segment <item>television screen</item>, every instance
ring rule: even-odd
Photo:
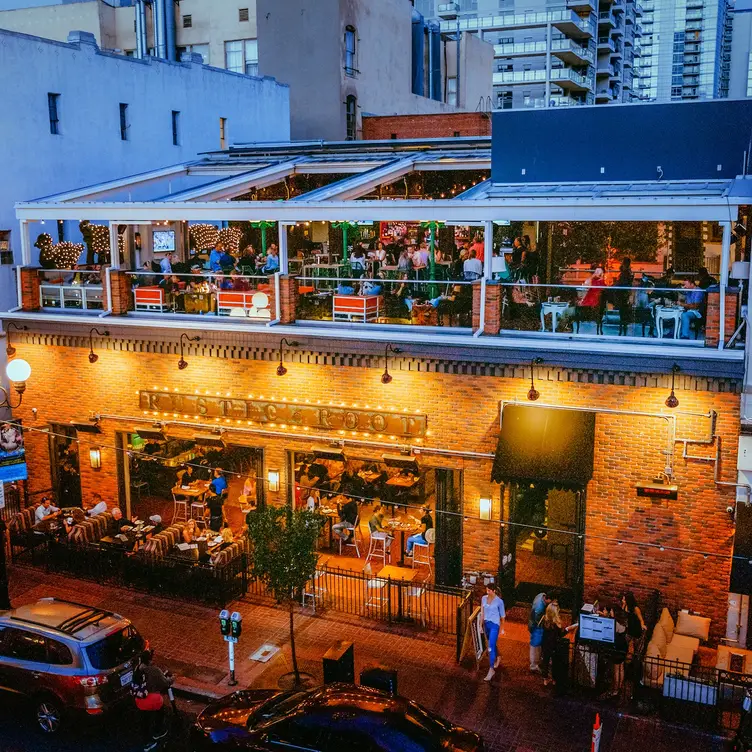
[[[579,638],[582,640],[590,640],[610,643],[614,643],[615,627],[615,620],[612,618],[589,614],[591,615],[581,613],[579,617]]]
[[[154,231],[153,233],[153,252],[169,252],[175,250],[175,231]]]

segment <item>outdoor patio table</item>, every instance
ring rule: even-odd
[[[388,579],[397,586],[398,602],[397,616],[395,620],[400,621],[406,620],[403,614],[403,583],[408,583],[412,581],[417,574],[417,570],[410,568],[406,568],[401,566],[387,565],[377,575],[379,578]]]
[[[545,331],[545,316],[550,313],[551,317],[551,331],[556,333],[557,321],[557,317],[562,315],[565,310],[569,307],[569,303],[563,302],[543,302],[541,305],[540,317],[541,325],[541,331]]]
[[[419,521],[411,517],[406,517],[396,517],[386,520],[384,523],[391,531],[400,533],[400,556],[399,565],[404,567],[405,559],[405,534],[413,534],[419,530],[421,526]]]
[[[656,330],[656,337],[663,338],[663,323],[666,321],[674,321],[673,339],[679,339],[681,316],[684,310],[682,306],[656,306],[655,310]]]

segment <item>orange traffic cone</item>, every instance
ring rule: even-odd
[[[601,725],[599,713],[597,713],[593,729],[591,749],[591,752],[599,752],[600,741],[601,737]]]

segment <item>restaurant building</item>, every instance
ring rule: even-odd
[[[737,331],[745,298],[746,225],[751,194],[743,156],[752,109],[742,102],[600,108],[601,127],[628,134],[671,119],[675,134],[638,159],[596,152],[573,163],[548,134],[573,131],[579,113],[496,113],[493,139],[238,147],[197,160],[173,175],[169,197],[159,176],[141,176],[18,206],[25,262],[17,271],[22,307],[2,315],[16,354],[32,366],[26,390],[14,416],[25,426],[30,492],[98,494],[130,512],[155,490],[165,472],[167,496],[177,464],[217,452],[227,457],[234,490],[247,477],[257,504],[294,502],[304,460],[334,463],[372,478],[359,494],[416,508],[427,502],[435,515],[434,580],[456,586],[471,572],[498,574],[507,599],[528,600],[542,588],[557,588],[569,605],[625,591],[710,617],[713,639],[726,635],[733,563],[738,584],[745,578],[735,551],[734,508],[746,508],[750,486],[738,482],[737,451],[744,420],[745,332]],[[160,292],[154,270],[141,271],[168,238],[190,266],[207,246],[190,227],[209,223],[236,226],[248,244],[279,247],[279,272],[252,275],[239,297],[228,296],[223,273],[211,272],[215,292]],[[109,224],[109,238],[122,252],[90,286],[102,295],[91,299],[69,270],[40,269],[31,252],[37,221],[76,217]],[[397,232],[406,245],[428,243],[432,263],[404,279],[389,263],[355,274],[358,243],[386,244]],[[650,229],[651,254],[629,245],[637,278],[630,288],[629,317],[621,314],[618,239],[641,236]],[[454,245],[483,251],[482,272],[473,280],[442,266],[435,251]],[[511,239],[528,234],[542,258],[535,274],[520,277]],[[585,301],[598,268],[614,290],[590,307]],[[62,458],[78,451],[75,480],[61,476]],[[702,267],[714,278],[706,288],[685,285]],[[406,309],[396,309],[399,286],[413,286]],[[649,315],[639,311],[646,278],[651,281]],[[141,465],[153,453],[161,470],[148,478]],[[607,243],[586,238],[608,222]],[[366,280],[379,284],[380,292],[353,293]],[[587,260],[588,242],[605,255]],[[410,477],[402,488],[387,487],[398,476]],[[567,242],[582,244],[573,260]],[[709,127],[727,137],[710,139]]]

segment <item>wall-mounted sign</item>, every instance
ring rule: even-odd
[[[369,431],[373,433],[406,437],[422,437],[426,436],[427,416],[419,414],[396,413],[374,409],[366,409],[249,399],[239,399],[143,390],[138,393],[141,410],[153,412],[227,419],[250,420],[260,424],[271,424],[306,427],[319,430]]]
[[[678,499],[678,486],[674,485],[658,484],[652,482],[647,484],[638,484],[636,487],[638,497],[659,498],[674,500]]]

